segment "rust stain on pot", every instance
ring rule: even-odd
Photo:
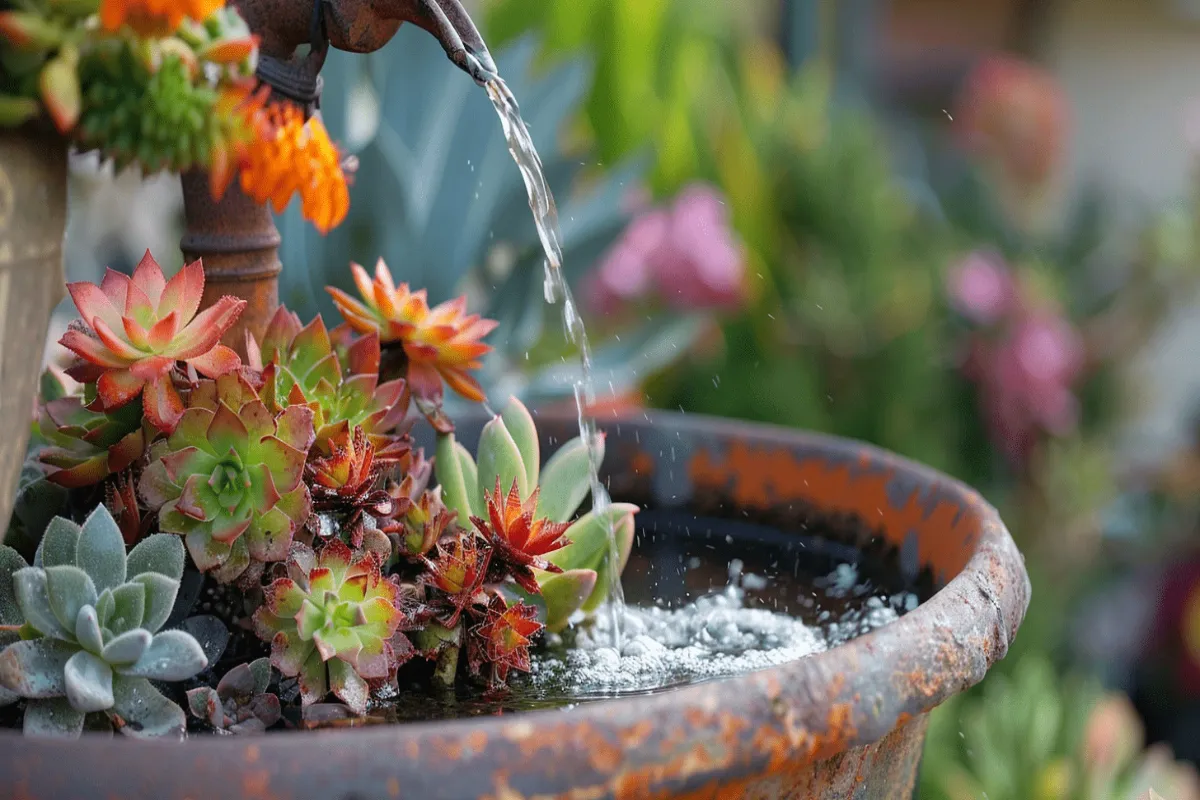
[[[970,554],[965,544],[978,534],[978,516],[964,513],[962,498],[940,497],[934,486],[932,503],[915,491],[904,496],[902,505],[893,501],[896,470],[872,462],[864,452],[851,452],[843,463],[812,456],[798,456],[792,448],[734,440],[729,442],[723,455],[704,448],[695,452],[687,466],[696,492],[711,491],[727,494],[735,505],[748,509],[766,509],[797,502],[811,503],[827,511],[854,513],[870,525],[879,525],[890,544],[900,548],[911,530],[920,528],[922,533],[918,540],[918,561],[931,566],[941,575],[954,575],[961,570]]]

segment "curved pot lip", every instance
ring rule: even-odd
[[[564,765],[551,762],[569,752],[596,776],[621,772],[662,763],[665,751],[701,757],[687,768],[689,783],[703,775],[747,775],[805,764],[881,739],[885,734],[981,680],[990,666],[1004,656],[1028,605],[1030,589],[1022,558],[997,512],[976,491],[936,471],[871,445],[818,433],[675,412],[635,413],[602,420],[601,424],[694,432],[716,440],[737,438],[787,447],[821,460],[868,464],[896,475],[909,496],[935,494],[978,518],[978,534],[967,565],[925,603],[889,624],[827,651],[757,672],[660,693],[589,702],[565,712],[556,710],[335,731],[286,732],[250,738],[216,736],[191,739],[185,747],[194,762],[243,763],[250,751],[265,764],[269,754],[317,754],[349,748],[362,752],[379,748],[403,758],[445,757],[464,763],[483,756],[484,750],[512,749],[523,756],[512,772],[526,773],[537,753],[545,764],[535,771],[552,775]],[[94,756],[130,759],[132,750],[162,745],[151,741],[136,747],[95,737],[71,743],[11,738],[5,742],[0,764],[47,753],[42,748],[87,748]],[[537,420],[567,425],[570,415],[542,412]],[[565,775],[566,786],[577,785],[586,775]]]

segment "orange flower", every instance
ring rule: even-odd
[[[362,301],[353,298],[339,289],[327,287],[336,305],[351,327],[362,333],[378,332],[382,343],[401,342],[408,360],[406,377],[414,399],[428,416],[440,408],[443,394],[442,380],[464,398],[477,402],[485,399],[485,392],[469,371],[481,367],[479,359],[493,349],[480,341],[497,326],[497,322],[466,313],[466,297],[460,297],[429,308],[425,289],[412,293],[406,283],[396,286],[386,265],[381,258],[377,263],[374,282],[360,265],[352,263],[351,267]]]
[[[141,36],[158,36],[172,34],[177,30],[185,17],[201,22],[224,6],[224,0],[100,0],[100,21],[105,30],[115,32],[126,24]]]
[[[244,150],[241,168],[241,185],[244,192],[260,203],[270,202],[276,213],[282,212],[295,194],[300,194],[303,216],[324,234],[342,222],[349,209],[348,182],[337,151],[319,118],[314,117],[306,122],[299,108],[289,103],[272,103],[263,108],[254,109],[252,123],[257,136]]]

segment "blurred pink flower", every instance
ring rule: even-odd
[[[1073,431],[1078,423],[1079,410],[1073,387],[1083,371],[1084,347],[1081,336],[1068,321],[1056,315],[1041,312],[1028,314],[1016,319],[1004,338],[983,355],[980,386],[986,420],[995,445],[1014,461],[1023,461],[1041,434],[1064,435]]]
[[[972,253],[951,269],[947,277],[948,291],[952,304],[966,318],[980,325],[991,325],[1011,311],[1016,300],[1016,288],[1014,279],[1007,265],[997,255],[977,251]]]
[[[700,185],[694,185],[684,190],[675,201],[666,244],[659,254],[654,274],[659,290],[669,304],[684,308],[735,308],[742,301],[745,263],[743,253],[731,230],[725,204],[713,189]]]
[[[743,252],[729,224],[728,214],[720,195],[710,187],[697,184],[683,190],[670,207],[650,209],[637,216],[585,282],[587,301],[595,313],[608,314],[631,302],[654,293],[670,305],[684,309],[735,308],[744,300],[745,261]]]

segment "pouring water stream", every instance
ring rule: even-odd
[[[611,515],[606,514],[612,502],[599,477],[598,470],[601,455],[598,448],[599,432],[595,419],[588,413],[588,406],[596,400],[590,350],[585,326],[562,272],[562,249],[556,204],[546,180],[540,159],[514,96],[501,78],[495,77],[486,83],[488,95],[499,117],[509,150],[522,175],[538,235],[545,254],[545,299],[548,304],[561,303],[564,328],[567,337],[579,350],[582,377],[573,384],[580,435],[588,450],[590,467],[590,486],[593,512],[601,519],[607,519],[609,599],[608,606],[613,647],[619,651],[622,644],[622,623],[626,612],[620,571],[617,567],[620,557]]]

